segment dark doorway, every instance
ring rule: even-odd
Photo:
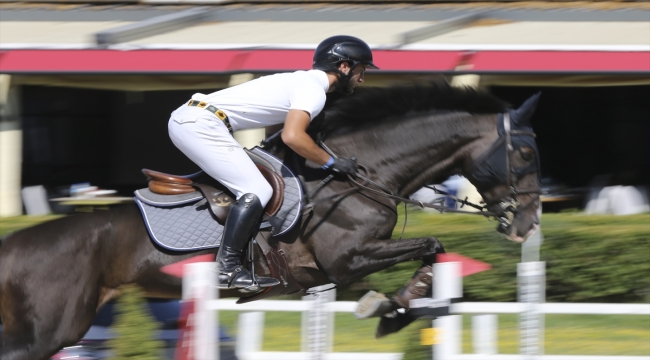
[[[541,160],[543,178],[552,178],[571,187],[585,187],[599,177],[609,185],[645,185],[649,183],[650,149],[648,145],[650,136],[650,86],[618,86],[613,87],[494,87],[490,89],[492,93],[516,106],[520,105],[524,100],[538,91],[543,92],[538,108],[533,118],[533,126],[537,134]]]

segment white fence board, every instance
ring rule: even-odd
[[[614,304],[604,303],[600,304],[588,303],[541,303],[533,306],[538,306],[541,313],[548,314],[566,314],[589,315],[650,315],[650,304]],[[525,311],[529,304],[513,302],[463,302],[451,305],[451,312],[457,314],[517,314]]]
[[[308,352],[274,352],[269,351],[265,352],[248,352],[244,354],[238,354],[239,360],[304,360],[312,358],[312,354]],[[403,354],[399,353],[332,353],[324,355],[324,360],[401,360]]]
[[[221,299],[210,302],[208,308],[210,310],[255,311],[282,311],[295,312],[308,311],[311,305],[310,303],[297,300],[262,300],[241,304],[237,304],[235,299]]]
[[[543,355],[534,357],[535,360],[650,360],[650,356],[610,356],[588,355]],[[531,358],[525,355],[513,354],[484,355],[482,354],[463,354],[461,355],[455,355],[444,360],[528,360]]]
[[[571,314],[594,315],[650,315],[650,304],[605,304],[583,303],[544,303],[539,305],[542,313],[549,314]]]
[[[497,302],[463,302],[450,304],[450,313],[456,315],[438,318],[435,322],[441,331],[439,335],[443,343],[433,346],[439,360],[530,360],[530,355],[504,354],[492,354],[497,351],[496,344],[490,345],[485,342],[497,342],[497,320],[495,315],[482,322],[477,319],[474,334],[482,340],[481,344],[475,345],[475,349],[485,354],[460,354],[462,346],[462,327],[461,314],[521,314],[533,308],[540,314],[616,315],[650,315],[650,304],[541,303]],[[317,305],[322,312],[354,312],[358,302],[348,301],[331,301],[321,304],[308,298],[304,300],[262,300],[244,304],[237,304],[235,299],[208,300],[214,295],[205,293],[205,288],[211,287],[204,277],[197,273],[184,279],[184,297],[198,298],[202,304],[197,304],[197,312],[203,311],[199,318],[206,312],[225,310],[248,312],[281,311],[300,312],[310,315]],[[403,353],[332,353],[331,344],[317,354],[307,351],[305,346],[301,352],[272,352],[260,351],[263,334],[263,314],[250,313],[240,319],[240,325],[248,334],[240,337],[237,352],[240,360],[302,360],[316,358],[327,360],[402,360]],[[534,360],[650,360],[650,356],[554,355],[535,355]],[[205,359],[213,359],[213,344],[209,341],[196,350],[199,353],[211,347],[207,354],[200,354]],[[452,278],[452,283],[460,279],[459,272],[452,268],[455,264],[447,262],[448,272],[447,277]],[[453,284],[446,292],[441,287],[439,293],[456,297],[457,284]],[[325,327],[330,333],[334,327],[333,320],[316,327]],[[443,276],[439,271],[436,281],[442,280]],[[214,335],[208,334],[207,338],[211,339]],[[315,326],[311,323],[309,329]]]
[[[509,302],[464,302],[460,303],[451,304],[450,312],[456,314],[517,314],[525,311],[527,305],[523,303]]]

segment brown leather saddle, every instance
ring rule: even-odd
[[[230,208],[234,202],[234,196],[222,185],[212,179],[202,171],[189,175],[182,176],[169,174],[148,169],[142,169],[142,171],[149,181],[147,186],[152,193],[163,195],[173,195],[186,194],[198,191],[202,193],[208,201],[211,209],[220,224],[224,223]],[[275,215],[281,207],[284,200],[284,181],[282,177],[273,170],[261,164],[256,164],[258,169],[273,189],[273,194],[265,209],[265,213],[268,217]]]

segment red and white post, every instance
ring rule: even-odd
[[[219,344],[217,331],[218,327],[218,311],[211,311],[208,307],[211,301],[218,298],[218,288],[215,286],[216,282],[216,262],[197,262],[183,265],[183,302],[187,301],[192,302],[193,311],[188,315],[186,331],[190,333],[184,334],[184,338],[189,340],[181,345],[188,347],[184,351],[187,355],[186,360],[219,360]]]

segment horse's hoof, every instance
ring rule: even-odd
[[[393,304],[384,294],[373,291],[370,291],[360,299],[359,299],[357,307],[354,314],[357,319],[364,319],[372,317],[378,317],[383,315],[392,310]]]
[[[407,312],[406,313],[394,312],[391,317],[386,316],[382,316],[379,323],[377,327],[375,336],[377,339],[385,336],[399,331],[413,322],[417,319],[412,316]]]

